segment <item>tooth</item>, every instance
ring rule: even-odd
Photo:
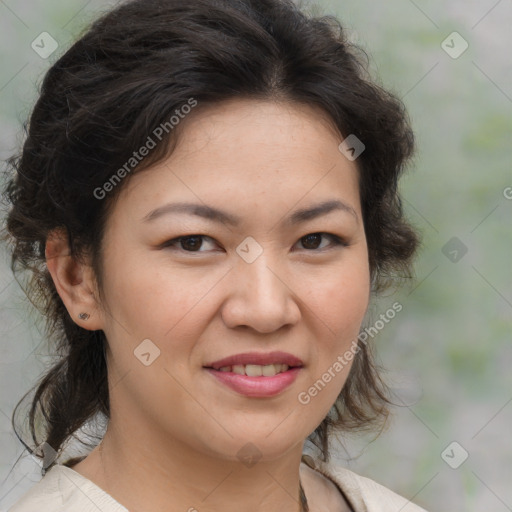
[[[247,365],[240,365],[226,366],[219,368],[219,371],[226,372],[232,372],[240,375],[244,375],[254,377],[263,376],[267,377],[271,377],[283,372],[287,371],[290,367],[286,364],[279,364],[261,365],[249,364]]]
[[[245,372],[247,376],[255,377],[262,376],[262,366],[258,365],[252,365],[250,364],[245,366]]]
[[[244,365],[234,365],[232,368],[232,372],[233,372],[240,375],[245,375],[245,369]]]
[[[269,377],[276,375],[280,370],[280,366],[282,365],[276,365],[272,364],[270,365],[266,365],[262,367],[262,375],[268,377]]]

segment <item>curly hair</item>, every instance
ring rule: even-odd
[[[245,98],[311,105],[321,109],[345,137],[354,133],[366,146],[357,160],[361,203],[367,243],[372,293],[378,294],[404,278],[412,278],[412,261],[420,242],[419,235],[404,217],[397,183],[414,151],[414,137],[403,102],[369,77],[367,54],[349,41],[339,21],[331,15],[314,16],[290,0],[137,0],[124,3],[103,15],[48,69],[29,119],[24,125],[24,144],[19,153],[9,158],[4,196],[9,206],[3,240],[11,245],[11,268],[14,273],[29,271],[27,295],[46,318],[46,334],[60,360],[39,379],[28,417],[33,442],[38,446],[44,441],[57,451],[88,421],[100,414],[110,417],[104,331],[88,331],[74,323],[61,299],[46,266],[45,247],[49,233],[59,227],[67,233],[71,256],[78,259],[89,253],[101,289],[102,268],[101,252],[105,223],[119,193],[130,179],[129,175],[101,201],[94,194],[147,140],[148,130],[167,121],[179,107],[194,97],[200,108],[234,98]],[[330,432],[364,429],[386,422],[390,398],[373,357],[371,345],[361,344],[344,387],[328,415],[308,438],[320,450],[322,459],[328,462]],[[134,168],[133,174],[159,162],[171,153],[180,129],[162,132],[161,143]],[[20,441],[29,448],[16,431],[15,415],[26,394],[14,409],[11,423]]]

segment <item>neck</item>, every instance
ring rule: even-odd
[[[122,505],[133,512],[148,510],[155,512],[212,512],[221,510],[225,512],[300,512],[308,507],[303,508],[300,497],[300,464],[302,452],[302,444],[297,445],[281,457],[271,460],[250,456],[257,453],[257,448],[246,445],[247,457],[235,456],[230,458],[215,454],[209,455],[183,443],[156,435],[143,439],[138,437],[135,431],[117,428],[111,417],[107,432],[101,444],[83,461],[73,468],[95,483]]]

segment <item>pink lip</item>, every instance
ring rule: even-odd
[[[212,368],[217,370],[223,367],[229,366],[253,364],[256,365],[286,364],[291,367],[303,366],[303,362],[297,357],[285,352],[273,351],[275,352],[263,353],[251,352],[238,354],[221,359],[204,365],[207,368]]]
[[[294,382],[301,368],[299,367],[290,368],[285,372],[270,377],[250,377],[245,375],[241,375],[231,372],[224,372],[218,371],[212,368],[205,368],[208,372],[221,382],[240,394],[251,397],[269,397],[274,396],[280,393]]]

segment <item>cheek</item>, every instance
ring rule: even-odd
[[[221,284],[225,269],[221,269],[207,273],[193,268],[177,268],[169,264],[144,264],[142,256],[138,257],[135,251],[129,251],[130,255],[111,264],[108,281],[105,285],[108,303],[112,314],[106,318],[109,331],[106,336],[118,347],[118,351],[125,351],[128,344],[132,351],[145,339],[150,339],[161,351],[161,361],[167,360],[171,353],[175,355],[183,351],[189,350],[190,344],[195,342],[205,326],[211,319],[216,292]]]
[[[334,326],[347,327],[356,324],[358,329],[363,318],[368,306],[370,294],[370,288],[368,274],[363,271],[359,272],[354,272],[350,275],[343,276],[338,282],[334,282],[326,295],[326,306]]]
[[[298,397],[299,403],[306,405],[311,404],[315,409],[315,416],[322,418],[326,416],[343,388],[356,355],[358,335],[369,303],[370,292],[369,274],[366,266],[362,265],[357,268],[353,267],[351,272],[334,274],[321,286],[317,283],[311,290],[309,305],[315,314],[316,330],[315,343],[312,347],[311,359],[312,363],[310,379],[307,386]]]
[[[315,314],[319,322],[323,324],[326,335],[323,338],[327,344],[331,341],[333,345],[339,344],[341,340],[347,341],[348,337],[356,337],[358,333],[369,303],[370,295],[370,281],[368,267],[362,258],[363,263],[345,268],[339,271],[330,271],[322,280],[308,281],[309,287],[307,304]]]
[[[190,288],[183,289],[183,278],[180,278],[180,273],[171,268],[167,271],[162,270],[162,265],[147,264],[148,257],[135,249],[131,248],[126,250],[124,256],[110,255],[108,267],[104,270],[108,278],[105,287],[110,308],[126,321],[133,323],[135,319],[144,318],[143,325],[152,324],[166,311],[168,318],[179,315],[182,309],[186,309],[189,294]]]

